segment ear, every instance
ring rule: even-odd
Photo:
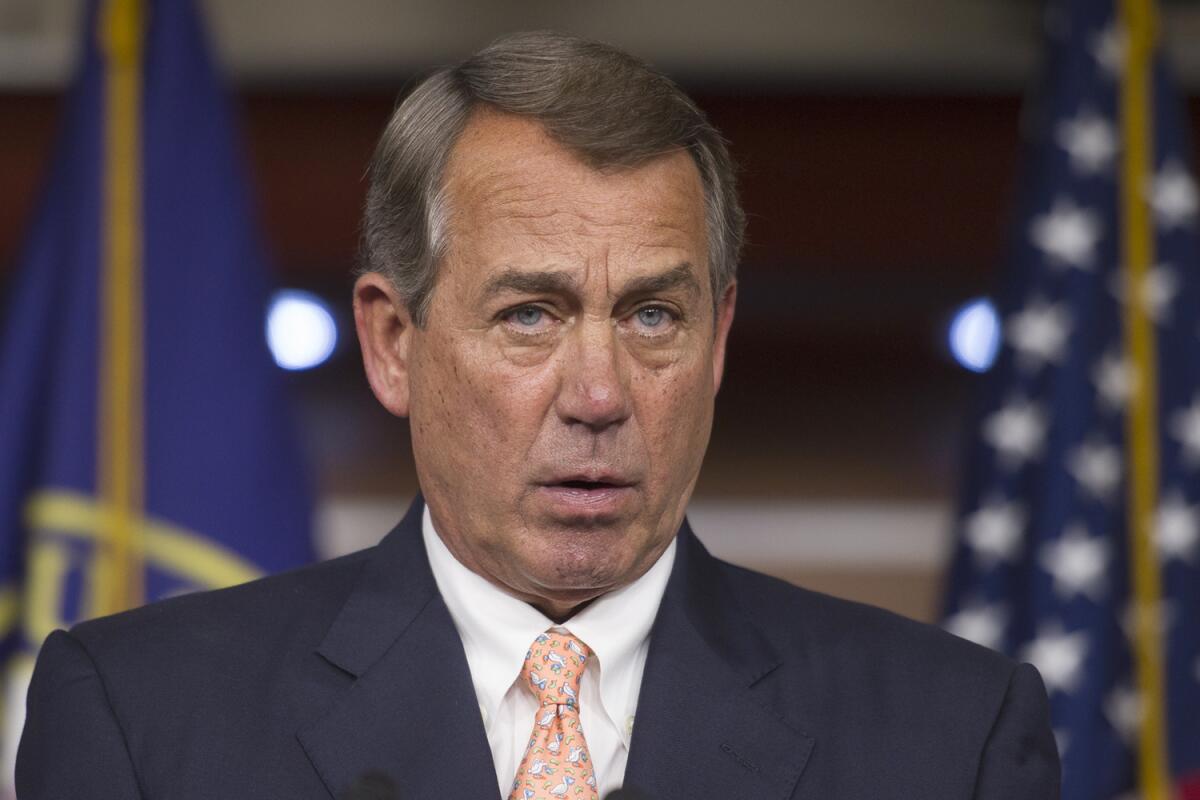
[[[723,292],[717,306],[713,348],[712,354],[713,360],[713,385],[714,395],[718,392],[722,381],[728,335],[733,322],[737,291],[737,285],[735,280],[729,284]]]
[[[362,352],[366,375],[373,392],[381,404],[394,415],[404,417],[408,415],[410,398],[408,353],[415,326],[406,304],[396,291],[390,280],[380,273],[371,272],[363,275],[356,281],[353,292],[355,325]]]

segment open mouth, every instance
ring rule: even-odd
[[[570,489],[583,490],[587,491],[620,488],[624,486],[623,484],[603,481],[573,480],[558,483],[551,485]]]

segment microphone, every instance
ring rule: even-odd
[[[385,773],[378,771],[368,771],[359,776],[340,796],[338,800],[398,800],[398,795],[394,781]]]

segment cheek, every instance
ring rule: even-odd
[[[554,377],[545,360],[529,364],[518,364],[501,354],[482,337],[471,332],[453,332],[434,339],[419,353],[418,374],[414,375],[414,403],[412,419],[424,432],[437,428],[437,442],[443,437],[469,449],[478,462],[480,453],[488,453],[493,460],[506,454],[523,455],[522,440],[540,427],[547,397],[552,391]]]
[[[711,369],[711,359],[695,358],[685,363],[677,363],[664,369],[641,371],[634,381],[633,388],[642,429],[647,441],[649,458],[656,472],[684,481],[691,481],[693,468],[697,468],[707,444],[711,423],[713,400]]]

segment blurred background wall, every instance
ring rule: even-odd
[[[654,62],[679,80],[731,140],[750,222],[736,321],[710,449],[692,517],[701,535],[720,555],[826,591],[876,603],[932,620],[950,537],[951,510],[976,374],[956,362],[947,341],[950,322],[964,303],[992,291],[1010,221],[1021,145],[1022,94],[1036,75],[1043,15],[1039,3],[1014,0],[882,0],[638,2],[631,0],[450,3],[432,0],[209,0],[201,3],[239,107],[245,157],[255,184],[257,210],[281,285],[310,291],[329,302],[341,339],[325,363],[287,376],[301,411],[303,437],[321,494],[320,545],[326,555],[362,546],[385,534],[416,489],[405,425],[379,408],[364,383],[348,311],[365,164],[397,96],[426,68],[460,58],[506,31],[547,26],[608,40]],[[0,294],[5,288],[47,167],[64,89],[74,64],[80,4],[71,0],[0,0]],[[1166,3],[1163,31],[1186,91],[1200,88],[1200,3]],[[1200,102],[1191,102],[1192,128],[1200,127]]]

